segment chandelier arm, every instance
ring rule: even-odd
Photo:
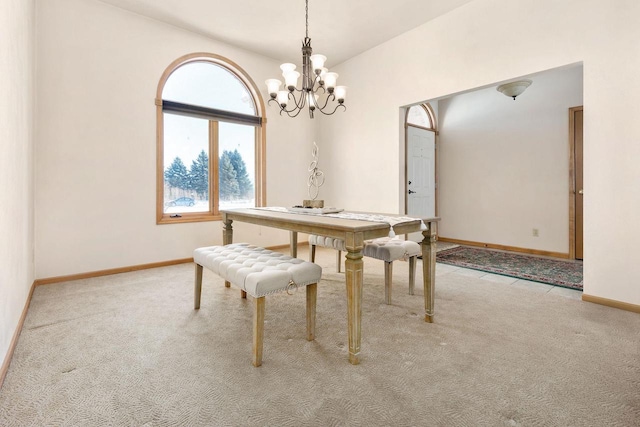
[[[301,109],[305,107],[306,101],[304,92],[301,90],[297,90],[296,88],[296,91],[300,92],[300,96],[297,100],[293,92],[289,92],[289,99],[293,99],[294,103],[294,107],[289,111],[293,111],[297,109]]]
[[[279,104],[280,108],[280,114],[285,113],[290,117],[295,117],[304,109],[306,102],[305,97],[301,90],[294,89],[302,94],[298,100],[293,92],[289,92],[288,99],[293,99],[294,103],[290,110]],[[292,113],[296,113],[293,116]]]
[[[297,117],[300,113],[303,110],[301,109],[297,109],[287,110],[281,107],[280,108],[280,114],[281,116],[283,112],[287,114],[288,117],[293,118]],[[291,113],[294,112],[295,110],[295,114],[292,115]]]
[[[272,98],[267,101],[268,105],[269,104],[273,102],[277,104],[280,110],[280,114],[281,116],[284,112],[288,116],[292,118],[297,116],[304,107],[304,105],[303,104],[301,108],[296,104],[294,105],[296,105],[293,109],[288,110],[280,105],[276,99]],[[293,112],[296,112],[296,114],[292,115]]]
[[[321,107],[318,105],[317,104],[318,107],[321,111],[325,109],[330,101],[335,101],[335,96],[332,92],[325,100],[325,102],[323,106]]]
[[[310,86],[310,90],[314,93],[320,88],[324,88],[323,86],[319,84],[320,80],[320,75],[314,73],[314,78],[313,78]]]
[[[316,111],[320,111],[322,114],[327,115],[332,115],[336,112],[339,107],[342,107],[345,112],[346,110],[346,106],[343,104],[338,104],[331,113],[327,113],[322,109],[316,109]]]

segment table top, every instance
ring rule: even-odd
[[[345,234],[359,233],[364,240],[388,236],[390,228],[389,223],[340,218],[327,215],[316,214],[318,215],[276,211],[272,210],[246,208],[222,210],[223,221],[229,220],[245,222],[293,231],[339,238],[345,238]],[[420,231],[421,219],[414,219],[393,226],[396,235]],[[373,214],[391,217],[407,217],[399,214]],[[428,221],[436,221],[440,218],[433,218]]]

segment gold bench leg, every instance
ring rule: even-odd
[[[257,367],[261,366],[262,362],[263,347],[264,329],[265,305],[265,297],[255,298],[254,302],[255,306],[253,328],[253,358],[252,362],[253,366]]]
[[[312,341],[315,337],[315,328],[316,312],[317,290],[317,284],[311,284],[306,286],[306,311],[307,333],[307,340]]]
[[[316,245],[310,245],[310,262],[315,262],[316,249]]]
[[[341,251],[339,250],[337,251],[336,266],[336,270],[339,274],[341,271]]]
[[[246,291],[242,290],[241,291],[241,298],[247,299],[245,298],[247,298],[247,294]]]
[[[392,270],[393,262],[389,262],[385,261],[385,300],[386,304],[390,305],[391,303],[391,298],[392,278]]]
[[[200,309],[201,293],[202,286],[203,270],[203,266],[196,263],[195,266],[195,275],[194,298],[194,309]]]
[[[416,262],[417,256],[413,256],[409,258],[409,293],[410,295],[414,295],[415,280]]]

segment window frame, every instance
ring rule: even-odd
[[[221,220],[221,215],[219,211],[218,194],[219,177],[218,172],[218,122],[224,122],[241,124],[253,126],[255,130],[255,206],[264,206],[266,202],[266,122],[264,101],[255,83],[244,70],[235,63],[227,58],[209,53],[198,52],[182,56],[171,63],[164,71],[158,84],[155,101],[156,111],[156,224],[169,224],[193,222],[214,221]],[[210,181],[209,190],[209,212],[164,213],[164,116],[165,112],[201,118],[209,121],[209,177]],[[244,85],[251,95],[256,109],[256,116],[247,115],[226,111],[163,100],[162,95],[165,84],[173,72],[183,66],[195,62],[208,62],[221,67],[233,74]]]

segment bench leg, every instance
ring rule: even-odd
[[[389,262],[385,261],[385,301],[387,305],[391,304],[391,298],[392,278],[392,270],[393,262]]]
[[[254,304],[255,309],[254,313],[253,336],[253,358],[252,362],[253,366],[257,367],[261,366],[262,362],[263,347],[264,329],[265,305],[265,297],[260,297],[255,299]]]
[[[241,291],[241,298],[245,299],[247,298],[247,294],[246,291],[242,290]]]
[[[202,286],[203,270],[203,266],[196,263],[195,266],[195,275],[194,298],[194,309],[200,309],[201,293]]]
[[[413,256],[409,258],[409,293],[410,295],[414,295],[415,278],[416,268],[416,262],[417,256]]]
[[[316,246],[317,245],[310,245],[310,262],[315,262]]]
[[[339,250],[337,251],[336,266],[336,270],[339,274],[341,271],[341,261],[342,263],[341,256],[341,251]]]
[[[306,286],[306,312],[307,334],[307,340],[310,341],[314,340],[315,336],[316,305],[317,297],[317,284],[311,284]]]
[[[229,281],[225,281],[225,287],[229,288],[231,284]]]

